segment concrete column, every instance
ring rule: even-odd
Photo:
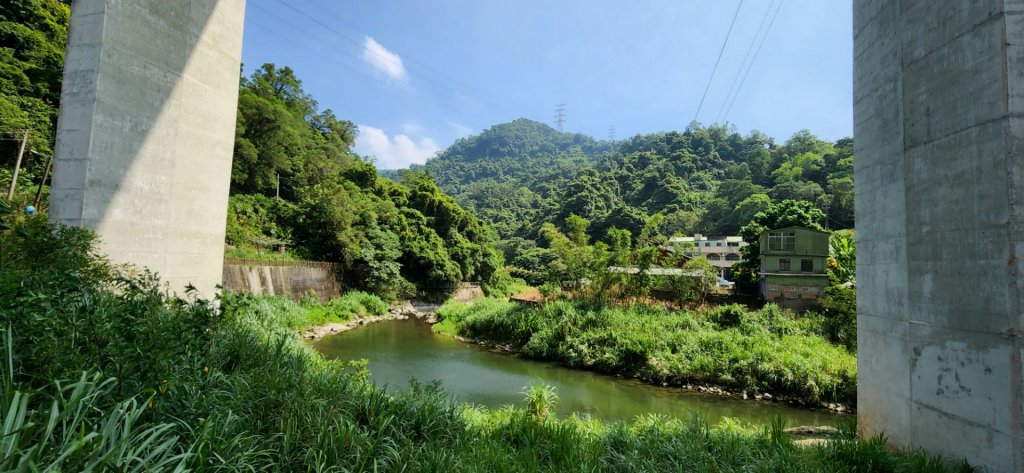
[[[131,263],[155,270],[179,294],[187,283],[196,286],[205,297],[212,297],[222,274],[223,248],[240,68],[244,0],[74,0],[59,117],[50,208],[50,221],[89,228],[99,233],[101,251],[118,263]]]
[[[884,432],[895,445],[924,448],[961,458],[990,471],[1024,472],[1024,359],[1022,297],[1024,290],[1024,121],[1024,2],[1017,0],[910,0],[896,1],[854,0],[854,84],[856,207],[858,238],[858,426],[865,437]]]

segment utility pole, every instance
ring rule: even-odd
[[[556,105],[555,118],[556,125],[559,132],[563,132],[564,130],[565,108],[565,104],[561,103]]]
[[[44,174],[38,188],[37,195],[35,200],[34,205],[38,213],[41,208],[40,206],[42,194],[45,183],[48,178],[52,168],[53,158],[52,153],[48,158],[47,165],[45,169]],[[42,154],[35,152],[37,151],[31,150],[35,154]]]
[[[615,132],[616,130],[614,125],[609,127],[608,135],[609,137],[609,141],[614,141],[615,139]]]
[[[829,228],[829,216],[828,214],[830,206],[830,202],[826,201],[825,200],[822,204],[822,208],[824,212],[825,215],[824,226],[827,231]]]
[[[30,132],[26,129],[23,134],[22,140],[19,149],[13,174],[12,179],[7,198],[8,201],[13,200],[15,190],[18,176],[24,152],[27,144],[27,140]]]
[[[276,198],[280,199],[280,172],[276,173]]]

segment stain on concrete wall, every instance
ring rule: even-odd
[[[859,0],[854,1],[854,111],[856,202],[858,241],[858,428],[866,437],[882,433],[893,443],[964,458],[984,471],[1024,472],[1024,366],[1021,361],[1024,327],[1024,259],[1019,256],[1024,249],[1024,158],[1024,5],[1019,1],[906,0],[886,2]]]
[[[256,260],[246,259],[225,259],[223,267],[223,286],[225,291],[262,295],[288,296],[294,300],[298,300],[307,295],[312,295],[322,302],[341,296],[342,288],[336,276],[336,268],[334,264],[321,262]]]

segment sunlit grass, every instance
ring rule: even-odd
[[[439,308],[440,323],[434,327],[436,331],[512,345],[531,358],[560,361],[570,366],[643,378],[656,383],[687,384],[710,384],[749,392],[791,396],[810,403],[823,402],[855,403],[856,398],[856,357],[844,348],[830,343],[807,323],[770,306],[756,312],[732,306],[701,312],[671,311],[659,306],[637,305],[626,307],[599,306],[583,302],[562,300],[531,306],[495,299],[485,299],[472,303],[450,302]]]

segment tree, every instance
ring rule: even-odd
[[[840,230],[831,234],[829,239],[830,249],[830,255],[828,265],[828,272],[831,284],[838,285],[849,283],[855,284],[856,278],[856,262],[855,235],[852,230]]]
[[[689,259],[682,267],[685,276],[679,278],[683,283],[683,291],[680,295],[688,301],[696,302],[703,304],[707,295],[717,286],[719,275],[718,269],[713,265],[703,256]]]

